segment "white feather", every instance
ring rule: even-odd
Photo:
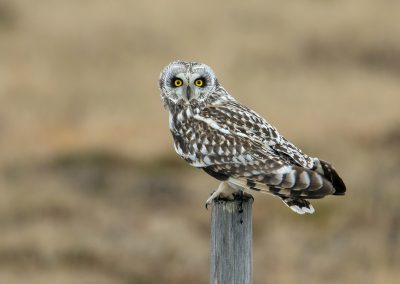
[[[169,112],[169,128],[172,130],[176,129],[175,128],[175,126],[173,120],[173,114],[172,116],[171,112]]]
[[[205,118],[197,114],[193,116],[195,117],[194,118],[203,122],[204,122],[211,127],[225,134],[231,134],[231,132],[229,130],[222,127],[218,125],[219,124],[210,118]]]
[[[208,154],[207,150],[205,146],[206,145],[202,145],[202,147],[200,151],[203,155],[204,155]]]
[[[279,174],[284,174],[289,172],[293,169],[289,166],[283,166],[274,171],[274,173]]]
[[[207,156],[206,155],[203,159],[204,163],[208,165],[211,165],[212,163],[209,157]]]

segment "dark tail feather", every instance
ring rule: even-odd
[[[329,181],[331,182],[335,190],[336,191],[332,194],[335,195],[344,195],[346,191],[346,187],[343,181],[339,176],[335,169],[328,163],[322,160],[319,160],[322,168],[324,177]]]

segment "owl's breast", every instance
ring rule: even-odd
[[[181,111],[176,113],[170,113],[169,122],[170,120],[170,130],[174,140],[174,144],[175,150],[179,156],[180,156],[188,162],[192,163],[196,161],[196,157],[192,150],[191,144],[195,138],[195,133],[194,133],[192,117],[190,112],[185,109]]]

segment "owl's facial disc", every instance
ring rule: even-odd
[[[207,80],[201,74],[195,73],[188,72],[182,73],[177,74],[170,79],[171,80],[170,85],[172,89],[172,92],[176,94],[178,98],[183,100],[186,102],[190,102],[191,100],[195,100],[202,96],[207,90]]]
[[[198,63],[190,63],[179,61],[181,62],[173,62],[164,69],[160,79],[160,87],[162,91],[162,95],[176,103],[180,101],[185,104],[189,104],[194,101],[198,101],[205,100],[210,92],[215,88],[215,84],[216,82],[214,74],[208,66]]]

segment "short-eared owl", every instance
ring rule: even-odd
[[[176,152],[189,164],[204,171],[222,182],[218,188],[207,201],[207,205],[211,203],[213,199],[218,197],[231,198],[235,194],[248,189],[270,193],[280,198],[286,205],[299,214],[313,213],[314,209],[307,199],[317,199],[329,195],[344,195],[346,190],[344,183],[335,170],[330,164],[322,160],[308,156],[286,139],[272,126],[263,118],[254,111],[236,101],[219,83],[211,68],[204,64],[193,62],[176,61],[171,63],[162,71],[159,82],[162,100],[169,113],[169,126],[173,137]]]

